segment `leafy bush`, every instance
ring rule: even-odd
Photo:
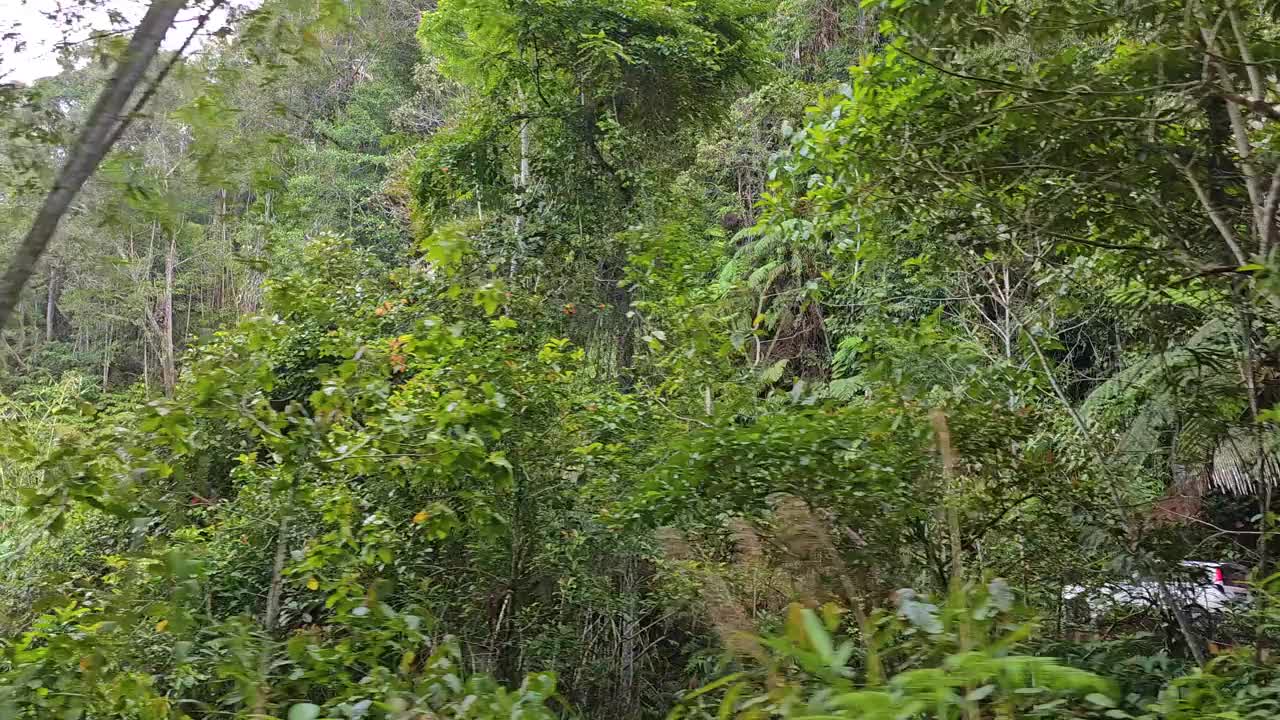
[[[795,604],[789,614],[784,635],[759,639],[756,667],[729,675],[686,696],[670,718],[782,718],[817,720],[821,718],[864,718],[870,720],[889,720],[906,717],[953,718],[1002,717],[1064,717],[1076,708],[1113,707],[1114,686],[1102,677],[1061,663],[1053,659],[1019,654],[1017,650],[1028,638],[1033,627],[1011,621],[1012,593],[1000,580],[966,594],[958,594],[939,607],[906,590],[899,591],[897,614],[876,613],[856,625],[848,635],[839,631],[845,623],[841,609],[828,605],[819,612]]]

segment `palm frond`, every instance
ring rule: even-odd
[[[1207,478],[1209,486],[1221,492],[1244,496],[1259,495],[1265,488],[1275,487],[1280,476],[1280,457],[1265,435],[1253,428],[1236,428],[1229,432],[1218,445],[1214,452]]]

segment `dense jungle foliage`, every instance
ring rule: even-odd
[[[70,206],[0,339],[0,718],[168,719],[689,718],[697,719],[1280,718],[1280,612],[1274,492],[1280,468],[1280,6],[1258,0],[270,0],[246,7],[192,0],[195,15],[174,29],[199,41],[160,51],[110,152]],[[33,83],[0,85],[0,260],[14,254],[132,44],[118,2],[89,0],[49,8],[49,22],[102,9],[117,27],[63,47],[64,71]],[[1164,590],[1153,607],[1084,614],[1076,601],[1137,577],[1157,589],[1181,582],[1185,560],[1242,565],[1252,600],[1230,611],[1187,606]],[[19,28],[4,32],[0,59],[24,38]]]

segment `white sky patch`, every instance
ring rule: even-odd
[[[149,4],[146,0],[99,0],[94,7],[84,7],[81,0],[0,0],[0,83],[11,82],[30,83],[39,78],[55,75],[61,71],[58,48],[61,44],[82,42],[98,33],[114,31],[130,35],[134,24],[142,18]],[[184,9],[166,38],[164,48],[172,50],[177,49],[191,32],[207,1],[190,3],[194,6]],[[202,35],[216,30],[225,24],[227,12],[224,7],[213,14]],[[227,4],[238,9],[256,7],[262,0],[234,0]],[[126,20],[126,25],[112,25],[111,12],[119,13]],[[203,43],[204,37],[196,37],[188,51],[196,49]],[[20,39],[26,46],[15,52],[15,41]],[[2,37],[10,33],[17,34],[14,38]]]

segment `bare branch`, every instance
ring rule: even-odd
[[[1254,113],[1270,120],[1280,120],[1280,105],[1272,104],[1259,97],[1248,97],[1235,93],[1228,92],[1221,93],[1221,97]]]

